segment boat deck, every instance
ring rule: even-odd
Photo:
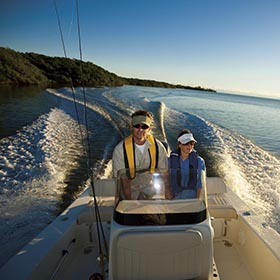
[[[65,260],[63,267],[56,275],[54,279],[67,279],[71,280],[82,279],[89,279],[93,273],[101,273],[101,268],[98,254],[99,250],[98,241],[97,237],[95,236],[96,228],[92,228],[91,231],[90,236],[80,236],[77,241],[77,244],[80,239],[80,244],[73,245],[73,250]],[[105,234],[107,240],[109,240],[110,230],[110,224],[106,223],[103,223],[104,234]],[[104,269],[107,280],[108,278],[108,262],[105,262]],[[102,249],[105,255],[104,245]],[[80,225],[81,227],[85,227],[87,225]],[[79,234],[85,235],[82,231]],[[84,240],[91,240],[85,243]]]
[[[250,274],[248,270],[242,257],[238,252],[234,244],[227,240],[215,240],[214,243],[214,256],[218,272],[221,280],[231,280],[244,279],[249,280],[254,279]]]
[[[61,269],[54,279],[88,279],[94,273],[101,273],[102,270],[100,264],[99,258],[97,254],[99,250],[98,245],[98,238],[96,235],[96,227],[88,228],[90,220],[86,213],[85,217],[82,214],[78,224],[79,232],[77,235],[77,240],[81,240],[81,243],[76,246],[73,246],[73,251],[65,260],[63,267],[68,269]],[[223,235],[219,238],[214,238],[214,255],[213,280],[233,280],[240,279],[253,280],[254,278],[250,273],[245,261],[240,254],[236,242]],[[235,220],[236,218],[236,213],[232,208],[227,206],[227,202],[224,197],[216,196],[215,201],[210,201],[212,213],[219,217],[220,210],[229,217]],[[114,199],[112,198],[103,198],[101,205],[103,205],[101,213],[107,213],[103,217],[103,226],[107,241],[108,242],[110,235],[110,220],[112,208],[110,208],[113,204]],[[104,268],[106,280],[108,278],[108,266],[106,263]],[[87,244],[84,240],[88,240]]]
[[[54,279],[88,279],[94,273],[101,273],[100,262],[96,253],[99,252],[96,241],[96,237],[93,237],[93,242],[89,242],[80,246],[74,246],[73,250],[65,260],[63,267],[68,269],[61,269]],[[213,280],[229,280],[244,279],[248,280],[255,279],[250,274],[243,259],[239,254],[234,244],[227,240],[214,240],[214,252],[215,264],[213,272]],[[106,236],[109,237],[110,231],[110,225],[105,223],[104,228]],[[108,278],[108,267],[106,264],[104,267],[106,278]]]
[[[213,275],[213,279],[229,280],[244,279],[249,280],[254,279],[250,274],[246,267],[245,268],[244,262],[240,261],[240,257],[237,251],[234,246],[225,245],[222,241],[214,242],[215,258],[217,272],[214,268]],[[93,273],[100,272],[100,267],[98,259],[98,256],[93,253],[99,251],[92,246],[87,246],[89,247],[80,248],[80,251],[73,254],[76,258],[69,258],[64,264],[68,269],[63,271],[57,275],[55,279],[67,279],[71,280],[80,279],[88,279]],[[108,276],[108,270],[107,265],[105,268],[106,276]],[[80,270],[76,270],[77,266]]]

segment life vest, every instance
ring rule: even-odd
[[[135,166],[136,168],[135,159],[135,149],[134,140],[132,135],[131,135],[124,139],[123,143],[124,155],[125,167],[129,169],[130,173],[130,177],[132,180],[135,176]],[[150,164],[149,168],[151,172],[154,172],[155,168],[157,168],[158,164],[158,147],[156,141],[156,140],[152,135],[148,135],[147,139],[150,143],[149,152],[150,160]]]
[[[198,155],[196,151],[192,151],[189,156],[189,179],[187,183],[187,185],[183,186],[181,184],[182,172],[180,164],[180,156],[178,152],[179,151],[172,151],[170,155],[170,159],[171,177],[171,186],[174,192],[177,193],[183,190],[184,189],[196,189],[197,185],[198,163]]]

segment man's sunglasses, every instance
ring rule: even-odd
[[[141,129],[145,130],[149,128],[149,126],[145,124],[137,124],[132,126],[137,129],[141,128]]]

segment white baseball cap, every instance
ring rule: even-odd
[[[185,144],[189,142],[193,141],[197,143],[198,142],[194,139],[193,134],[189,133],[188,134],[184,134],[182,135],[177,139],[178,141],[179,142],[183,144]]]

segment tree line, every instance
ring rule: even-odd
[[[18,86],[37,85],[49,87],[73,86],[96,87],[113,87],[127,85],[147,86],[152,87],[177,88],[212,91],[212,89],[206,89],[199,86],[195,87],[180,85],[175,85],[164,82],[142,79],[121,77],[104,69],[94,63],[79,61],[81,60],[59,57],[52,57],[35,53],[24,53],[15,51],[9,48],[0,47],[0,86],[4,86],[8,85],[13,86]]]

